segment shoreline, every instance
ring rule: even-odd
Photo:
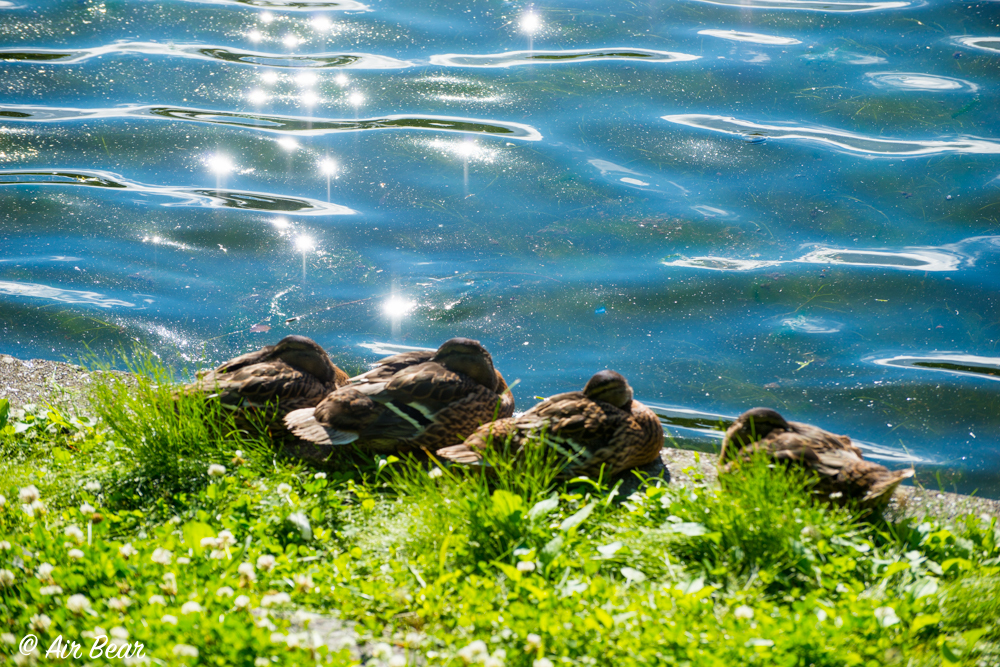
[[[93,374],[102,371],[90,371],[76,364],[38,359],[24,360],[5,354],[0,354],[0,399],[9,399],[12,409],[32,404],[48,403],[57,408],[67,410],[78,416],[86,415],[89,408],[88,388]],[[899,486],[885,514],[890,517],[914,516],[926,513],[951,519],[961,515],[970,513],[1000,516],[1000,501],[911,486]],[[685,471],[698,471],[708,483],[715,483],[717,474],[713,456],[700,452],[665,447],[661,452],[661,459],[669,471],[671,483],[692,484],[692,476]]]

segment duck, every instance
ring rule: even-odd
[[[774,409],[758,407],[741,414],[726,431],[719,461],[721,473],[733,473],[740,460],[747,460],[753,452],[763,451],[774,461],[797,466],[813,472],[819,477],[814,491],[829,501],[841,505],[856,504],[864,510],[884,507],[902,481],[915,475],[913,468],[891,471],[881,465],[864,459],[862,452],[847,436],[834,434],[812,425],[788,421]]]
[[[186,395],[201,394],[219,400],[222,405],[236,412],[237,426],[249,430],[251,426],[250,414],[268,407],[275,409],[276,413],[269,413],[266,426],[275,435],[283,434],[283,424],[279,418],[294,410],[317,405],[329,392],[349,382],[349,375],[334,364],[324,349],[310,338],[299,335],[288,335],[277,343],[234,358],[213,369],[200,372],[196,381],[183,386],[178,393]]]
[[[545,445],[557,449],[566,459],[557,478],[564,479],[580,476],[608,479],[615,477],[630,469],[658,462],[664,441],[664,430],[655,413],[633,397],[633,390],[622,375],[612,370],[602,370],[591,377],[582,390],[557,394],[544,400],[519,416],[503,419],[481,426],[460,445],[443,448],[436,455],[445,460],[462,464],[476,464],[482,461],[484,451],[490,447],[496,448],[509,441],[515,454],[532,443],[544,441]]]
[[[460,443],[482,424],[513,415],[514,399],[501,373],[494,368],[491,355],[478,340],[456,337],[446,341],[436,350],[411,351],[381,359],[370,371],[350,379],[349,383],[330,392],[315,406],[292,411],[285,416],[285,424],[294,435],[305,441],[328,447],[352,444],[365,451],[383,454],[403,454],[424,451],[433,452],[443,447]]]

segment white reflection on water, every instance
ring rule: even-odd
[[[99,293],[87,291],[60,289],[41,284],[7,281],[0,281],[0,294],[15,296],[22,296],[46,299],[67,303],[86,304],[107,308],[115,306],[130,307],[136,307],[133,303],[117,299],[110,299]]]
[[[897,140],[871,136],[825,127],[804,125],[791,122],[780,125],[758,123],[733,117],[704,114],[677,114],[660,117],[664,120],[681,125],[733,135],[744,136],[750,133],[772,140],[794,140],[824,144],[846,152],[875,157],[889,157],[902,158],[947,153],[988,154],[1000,154],[1000,143],[986,139],[972,138],[953,140]]]
[[[1000,53],[1000,37],[980,37],[960,36],[953,38],[955,42],[964,46],[995,53]]]
[[[740,7],[742,9],[781,9],[846,13],[862,12],[906,8],[914,3],[906,1],[861,2],[829,2],[821,0],[696,0],[708,4]]]
[[[451,54],[431,55],[430,60],[431,64],[456,67],[503,68],[515,66],[573,64],[583,62],[618,60],[627,60],[639,62],[679,62],[697,60],[700,56],[681,53],[626,47],[614,48],[518,51],[477,55]]]
[[[398,319],[404,317],[417,307],[417,303],[413,301],[397,296],[393,296],[382,304],[382,310],[385,315],[392,319]]]
[[[953,352],[932,352],[927,355],[901,355],[885,358],[870,358],[866,360],[879,365],[942,372],[959,375],[977,377],[990,380],[1000,381],[1000,357],[985,357]]]
[[[803,43],[799,39],[730,30],[705,29],[698,32],[698,34],[712,36],[732,41],[745,42],[766,45],[794,45]]]
[[[825,334],[836,333],[842,330],[844,324],[818,317],[809,317],[804,315],[800,315],[794,318],[785,318],[780,320],[780,325],[797,332],[811,334]]]
[[[751,260],[713,256],[687,257],[663,262],[663,265],[725,271],[744,271],[785,264],[818,264],[874,267],[931,272],[958,271],[963,265],[972,266],[976,257],[961,250],[962,246],[979,241],[988,241],[991,237],[974,237],[955,244],[939,247],[908,247],[897,251],[882,249],[843,249],[819,247],[798,258],[787,260]]]
[[[919,73],[895,72],[870,72],[865,75],[871,79],[870,83],[874,86],[880,88],[889,88],[897,90],[932,92],[944,92],[960,90],[966,90],[970,92],[977,92],[980,86],[962,79]]]
[[[392,355],[415,351],[436,351],[437,348],[427,347],[418,347],[403,345],[387,342],[374,342],[370,343],[361,343],[357,346],[370,350],[374,354],[387,356]]]

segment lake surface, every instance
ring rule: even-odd
[[[713,451],[720,443],[711,426],[760,404],[859,440],[870,456],[892,467],[915,464],[922,484],[1000,498],[1000,2],[751,0],[521,3],[354,0],[0,0],[0,351],[18,356],[76,360],[89,350],[101,356],[138,341],[177,369],[206,366],[297,332],[315,338],[351,371],[395,349],[434,347],[455,334],[484,341],[524,410],[539,396],[581,388],[593,372],[608,366],[626,375],[641,400],[657,406],[676,445]]]

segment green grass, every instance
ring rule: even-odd
[[[58,635],[81,644],[84,656],[102,633],[118,644],[139,643],[155,664],[252,665],[346,664],[544,667],[552,665],[996,665],[1000,663],[1000,535],[996,517],[968,516],[951,523],[932,517],[884,522],[858,520],[852,512],[814,503],[806,480],[755,461],[723,489],[698,480],[691,486],[648,486],[625,500],[591,480],[556,481],[557,465],[546,447],[525,447],[523,460],[492,452],[483,467],[462,469],[411,459],[341,456],[337,468],[321,472],[279,455],[268,442],[240,432],[229,414],[195,397],[174,401],[170,375],[146,358],[134,384],[103,374],[93,390],[97,420],[78,420],[44,407],[0,412],[0,495],[0,647],[13,656],[23,635],[35,634],[42,655]]]

